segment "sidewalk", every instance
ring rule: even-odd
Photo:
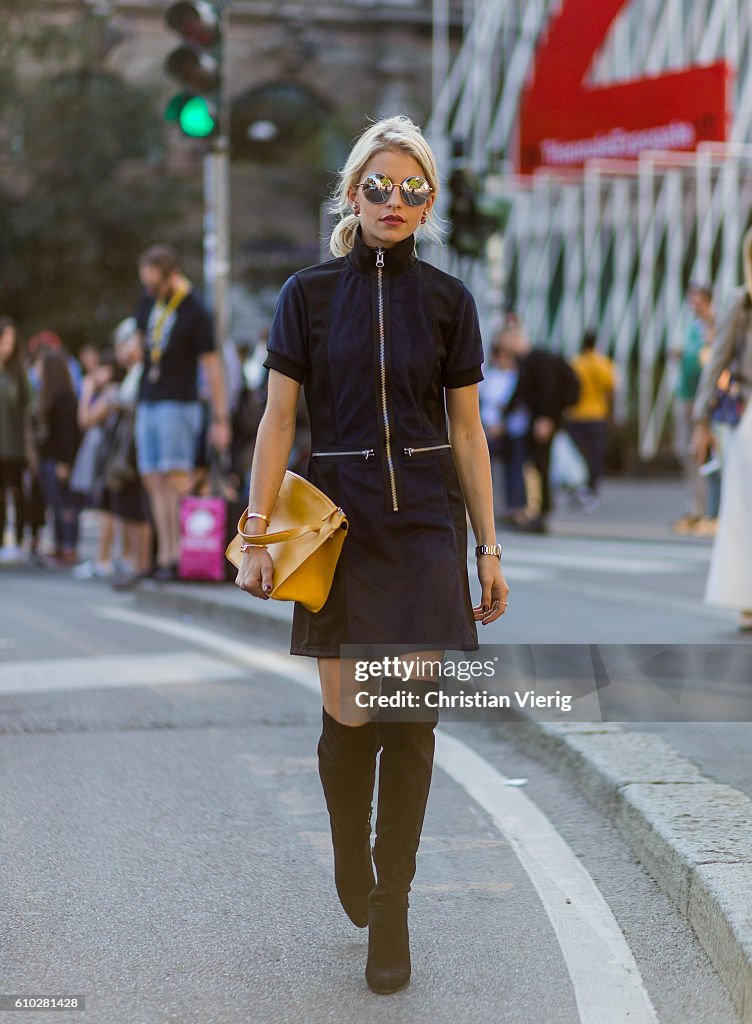
[[[675,541],[705,545],[712,543],[709,539],[675,534],[670,525],[682,517],[685,498],[685,484],[680,480],[607,478],[603,483],[600,505],[592,514],[573,506],[567,496],[558,491],[555,496],[555,507],[551,517],[551,534],[558,536],[587,537],[591,538],[662,542]]]

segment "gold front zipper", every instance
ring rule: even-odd
[[[387,407],[385,355],[385,341],[383,295],[383,287],[384,249],[378,249],[376,253],[376,262],[378,281],[378,304],[379,348],[382,412],[384,423],[386,452],[392,499],[392,511],[399,511],[396,489],[396,483],[391,448],[391,438]]]

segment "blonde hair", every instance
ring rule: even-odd
[[[330,211],[340,217],[332,233],[329,244],[330,250],[335,257],[345,256],[352,250],[359,220],[351,211],[351,204],[348,191],[362,180],[362,172],[370,161],[377,153],[387,150],[403,152],[413,157],[420,166],[426,179],[432,187],[434,199],[438,196],[440,185],[436,159],[420,128],[409,118],[403,115],[395,115],[371,124],[356,141],[343,168],[339,172],[338,184],[331,198]],[[433,208],[428,212],[426,224],[418,229],[433,241],[442,242],[438,216]]]

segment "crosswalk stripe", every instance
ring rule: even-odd
[[[504,554],[504,561],[511,565],[528,565],[552,568],[564,568],[585,571],[609,573],[617,572],[632,575],[659,574],[667,574],[691,571],[695,571],[696,566],[686,562],[628,557],[623,558],[606,555],[598,555],[579,553],[567,553],[547,550],[538,552],[517,552],[513,550]]]
[[[0,694],[26,694],[36,692],[63,691],[122,687],[129,686],[176,684],[247,677],[247,672],[220,659],[193,650],[145,655],[123,655],[77,658],[59,658],[30,661],[8,662],[0,665]]]
[[[529,538],[518,542],[516,538],[510,538],[504,543],[503,564],[514,567],[516,579],[551,579],[561,569],[590,573],[635,575],[665,575],[698,572],[706,567],[710,558],[710,550],[686,547],[674,549],[663,546],[616,544],[611,543],[600,545],[574,543],[553,538],[546,538],[531,542]],[[474,546],[468,545],[468,566],[475,568]]]

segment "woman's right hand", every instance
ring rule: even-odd
[[[265,600],[270,598],[273,582],[273,561],[267,549],[261,547],[256,550],[243,552],[235,583],[238,587],[256,597]]]

